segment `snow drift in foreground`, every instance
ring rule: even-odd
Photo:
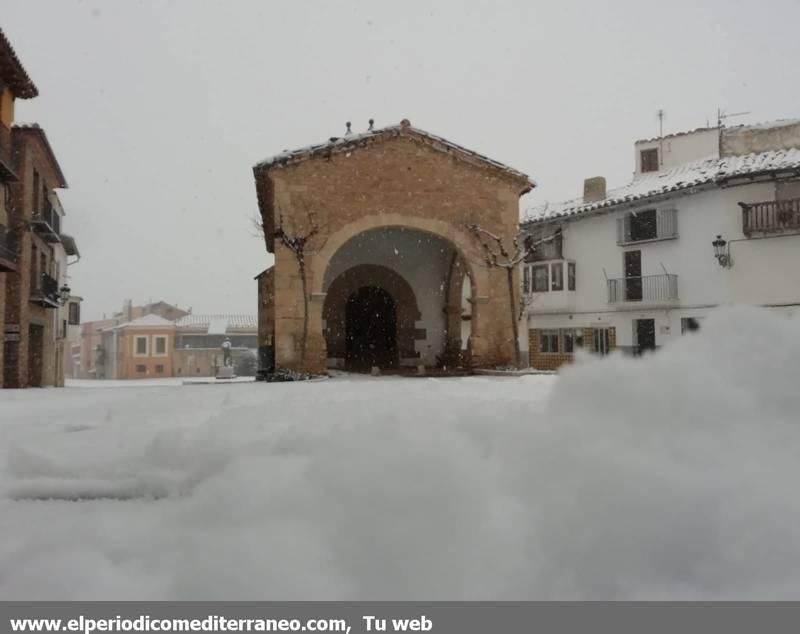
[[[0,599],[300,599],[797,598],[800,594],[800,498],[797,494],[800,439],[800,323],[753,309],[738,309],[707,318],[703,330],[638,361],[619,357],[586,360],[557,377],[437,379],[335,379],[315,384],[291,384],[51,390],[0,394],[0,457],[5,456],[0,518]]]

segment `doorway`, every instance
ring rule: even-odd
[[[641,251],[637,250],[635,251],[626,251],[624,255],[625,301],[642,301],[642,280]]]
[[[638,319],[634,321],[634,328],[635,340],[637,348],[637,352],[641,353],[648,350],[655,350],[656,346],[655,319]]]
[[[397,342],[397,311],[395,301],[388,292],[378,286],[364,286],[348,297],[345,313],[345,341],[346,347],[345,368],[352,371],[369,371],[371,367],[389,368],[397,366],[398,355]]]

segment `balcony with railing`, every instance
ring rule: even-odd
[[[638,303],[663,304],[671,304],[678,301],[678,276],[674,274],[662,274],[612,279],[607,280],[608,288],[608,301],[613,304]]]
[[[45,200],[42,209],[34,214],[31,220],[31,228],[46,241],[51,243],[60,242],[60,238],[61,228],[60,224],[61,218],[57,211],[49,201]]]
[[[58,281],[54,278],[44,272],[39,278],[39,284],[31,289],[31,294],[30,298],[32,303],[39,305],[45,308],[58,308],[60,304],[59,301],[59,292]]]
[[[13,272],[17,271],[17,259],[15,246],[12,240],[12,237],[6,226],[0,225],[0,272]]]
[[[621,246],[646,242],[676,239],[678,235],[677,211],[673,209],[651,209],[635,212],[629,212],[617,219],[617,244]]]
[[[776,200],[753,203],[738,203],[742,209],[743,232],[745,236],[750,237],[756,234],[769,234],[791,232],[800,232],[800,198]]]

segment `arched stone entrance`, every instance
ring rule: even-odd
[[[351,267],[336,277],[328,287],[323,308],[324,332],[329,367],[368,371],[373,364],[383,368],[393,368],[402,364],[414,365],[418,356],[415,346],[415,339],[424,335],[424,331],[415,327],[420,314],[415,293],[409,284],[400,274],[386,266],[369,264],[362,264]],[[371,359],[371,363],[366,367],[366,362]]]
[[[518,229],[519,197],[535,185],[523,174],[479,154],[403,123],[278,155],[254,167],[266,247],[274,256],[274,345],[276,366],[321,373],[337,357],[344,364],[346,345],[337,350],[337,337],[326,322],[332,282],[352,267],[363,265],[385,266],[397,272],[412,288],[420,315],[411,327],[413,348],[404,359],[402,303],[397,301],[397,344],[400,364],[416,365],[451,364],[443,359],[468,356],[470,364],[480,368],[506,364],[514,360],[514,338],[508,314],[508,289],[504,272],[487,265],[484,252],[468,228],[476,224],[510,244]],[[421,248],[405,242],[396,254],[373,250],[369,244],[353,250],[349,244],[363,234],[388,231],[401,238],[414,231]],[[419,263],[420,270],[409,270],[408,262]],[[340,309],[346,319],[346,296]]]

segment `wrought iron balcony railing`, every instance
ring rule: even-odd
[[[738,203],[742,209],[743,232],[745,236],[749,237],[757,233],[779,233],[800,231],[800,198],[793,199],[766,201],[755,203]]]
[[[31,221],[31,225],[34,231],[40,235],[45,241],[53,243],[60,242],[60,235],[61,231],[60,222],[60,217],[49,201],[45,201],[44,208],[34,214]]]
[[[634,243],[673,239],[678,238],[678,226],[677,211],[673,209],[664,209],[654,210],[639,211],[637,214],[630,212],[617,219],[617,244],[621,246]]]
[[[31,302],[47,308],[58,308],[60,304],[59,301],[59,292],[58,281],[49,275],[45,273],[40,276],[38,287],[31,289]]]
[[[643,302],[654,302],[663,303],[674,302],[678,300],[678,279],[676,274],[662,274],[655,275],[610,279],[608,281],[608,303]]]

